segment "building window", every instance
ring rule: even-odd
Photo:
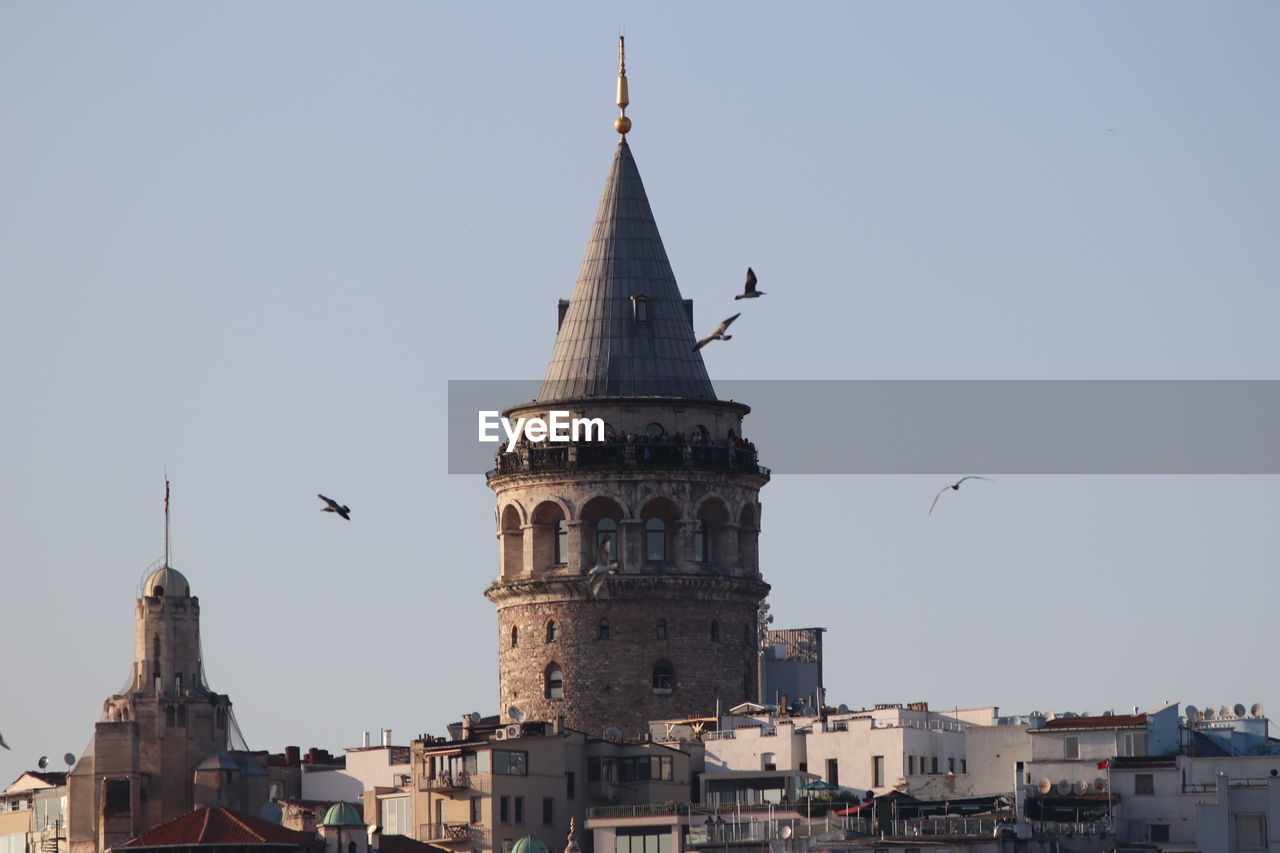
[[[172,706],[167,706],[165,710],[166,722],[166,726],[171,728],[176,726],[176,709]]]
[[[562,517],[556,523],[554,542],[554,563],[558,565],[563,565],[567,562],[568,546],[568,534],[567,523]]]
[[[666,433],[665,428],[659,423],[655,422],[649,424],[646,428],[646,436],[651,440],[658,440]]]
[[[349,841],[347,847],[347,853],[357,853],[357,846],[355,841]]]
[[[931,756],[931,773],[936,774],[938,773],[938,756]]]
[[[542,821],[544,825],[550,825],[554,823],[554,797],[544,797],[542,800]]]
[[[641,827],[635,828],[619,827],[616,832],[613,850],[602,851],[605,853],[674,853],[676,843],[670,828]],[[722,828],[721,833],[727,832]]]
[[[576,798],[576,777],[574,771],[566,771],[566,795],[567,799],[571,800]]]
[[[528,755],[526,751],[494,750],[492,754],[493,774],[523,776],[528,775]]]
[[[666,560],[666,536],[665,523],[661,518],[651,517],[645,523],[646,549],[646,560],[660,562]]]
[[[695,521],[693,542],[694,550],[694,560],[699,563],[704,563],[708,562],[707,555],[707,549],[706,524],[701,518]]]
[[[884,756],[878,755],[872,757],[872,788],[879,788],[884,786]]]
[[[474,825],[482,823],[481,812],[481,801],[480,797],[470,797],[470,809],[469,822]]]
[[[1080,757],[1079,744],[1079,737],[1075,735],[1069,735],[1064,737],[1064,760],[1078,760]]]
[[[839,786],[838,759],[826,759],[826,772],[827,778],[826,780],[829,784]]]
[[[652,691],[658,695],[670,695],[674,688],[675,677],[673,668],[668,662],[662,661],[654,666],[652,673]]]
[[[518,824],[524,824],[524,796],[514,796],[514,822]]]
[[[546,698],[555,699],[563,699],[563,674],[558,664],[554,663],[548,665],[545,674],[545,694]]]
[[[719,641],[720,633],[718,620],[713,619],[710,624],[710,640],[713,642]]]
[[[512,626],[511,631],[510,640],[510,644],[512,648],[518,647],[518,626]]]
[[[600,551],[607,537],[608,541],[608,562],[617,563],[617,524],[612,518],[602,518],[596,524],[596,555]],[[594,554],[592,560],[596,559]]]
[[[510,823],[510,796],[506,795],[502,795],[499,800],[499,822],[505,824]]]
[[[667,623],[665,619],[659,619],[656,624],[655,631],[655,635],[656,639],[663,640],[667,639]]]
[[[649,298],[643,294],[631,296],[634,318],[637,323],[646,323],[649,319]]]
[[[183,677],[181,673],[175,673],[174,682],[174,689],[176,693],[181,694],[183,687]]]
[[[967,759],[961,758],[960,762],[961,768],[960,772],[963,774],[967,774]]]
[[[1235,826],[1236,838],[1235,849],[1246,850],[1266,850],[1268,845],[1266,815],[1262,814],[1237,814],[1235,818]]]
[[[1168,842],[1170,839],[1170,828],[1168,824],[1148,824],[1149,834],[1149,840],[1152,842]]]
[[[546,627],[546,642],[551,643],[556,641],[558,636],[558,630],[557,623],[553,620],[548,620]]]
[[[908,775],[914,775],[916,771],[916,764],[914,755],[908,755]]]
[[[601,619],[598,624],[597,635],[597,639],[602,640],[608,640],[610,637],[610,627],[608,619]]]
[[[776,769],[776,757],[774,753],[770,752],[765,752],[761,754],[761,760],[762,770],[766,772],[775,771]]]
[[[948,773],[954,775],[955,771],[955,761],[954,757],[948,757]]]
[[[1119,746],[1120,746],[1119,756],[1143,756],[1147,754],[1146,741],[1146,732],[1127,732],[1122,735]]]
[[[1154,795],[1154,778],[1153,774],[1134,774],[1134,795]]]

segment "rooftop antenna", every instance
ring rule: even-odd
[[[170,561],[171,548],[170,539],[170,485],[167,475],[167,465],[165,471],[164,527],[164,568],[171,568]]]
[[[625,136],[631,128],[632,122],[625,114],[626,108],[629,104],[628,89],[625,67],[625,36],[619,34],[619,72],[617,86],[617,94],[616,103],[620,110],[620,116],[614,120],[614,128],[625,140]]]

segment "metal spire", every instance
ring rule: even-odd
[[[170,568],[170,558],[171,554],[170,539],[170,484],[166,475],[165,482],[165,489],[164,512],[165,517],[164,532],[165,536],[164,549],[164,568]]]
[[[630,131],[632,123],[625,113],[626,108],[629,104],[628,89],[625,67],[625,36],[619,36],[619,72],[617,84],[617,95],[616,102],[621,114],[614,121],[615,130],[624,137]]]

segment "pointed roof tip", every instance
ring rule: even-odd
[[[572,399],[646,397],[715,400],[716,395],[700,353],[691,350],[695,340],[690,307],[682,297],[651,210],[640,175],[624,135],[619,141],[582,261],[536,402]]]

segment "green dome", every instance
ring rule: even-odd
[[[517,840],[511,848],[511,853],[549,853],[547,846],[534,835],[528,835]]]
[[[353,804],[346,802],[338,802],[328,808],[318,826],[366,826],[359,811]]]

